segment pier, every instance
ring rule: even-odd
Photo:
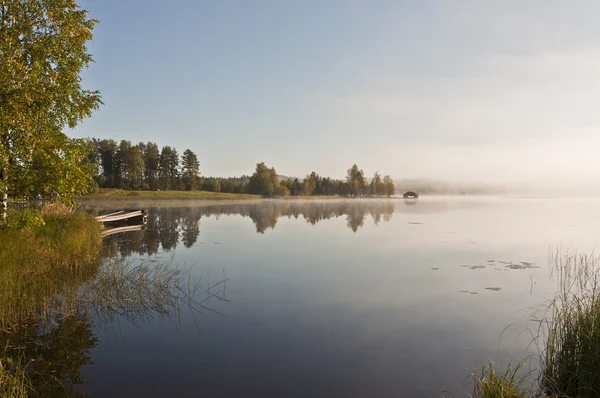
[[[121,210],[119,211],[95,217],[97,221],[104,224],[107,223],[112,223],[124,221],[124,222],[135,221],[141,221],[141,224],[147,224],[147,214],[145,210]]]

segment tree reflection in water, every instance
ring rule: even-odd
[[[219,217],[223,215],[237,215],[250,218],[255,225],[257,233],[263,234],[269,229],[275,229],[279,218],[284,217],[297,219],[301,217],[308,223],[314,225],[322,221],[342,217],[346,218],[348,228],[356,232],[363,226],[369,214],[377,226],[382,220],[386,222],[390,221],[395,210],[395,202],[390,200],[376,201],[367,200],[327,201],[305,201],[276,200],[257,203],[236,203],[207,205],[192,207],[172,207],[154,208],[149,211],[147,229],[140,231],[131,232],[127,239],[116,237],[109,237],[117,245],[122,255],[127,256],[133,253],[148,254],[157,253],[159,249],[166,251],[174,250],[180,242],[187,248],[193,246],[197,241],[200,231],[200,221],[202,217]]]
[[[24,277],[16,280],[10,288],[0,293],[3,305],[0,314],[0,342],[3,348],[0,358],[0,395],[19,396],[83,396],[76,386],[85,382],[81,374],[81,367],[94,363],[89,352],[99,344],[94,330],[111,326],[116,322],[127,321],[135,324],[158,317],[176,322],[183,306],[195,314],[211,309],[207,302],[211,300],[225,300],[226,278],[211,285],[203,284],[202,279],[194,280],[186,269],[172,267],[170,263],[155,263],[137,260],[126,260],[117,254],[102,261],[100,265],[90,266],[86,271],[62,269],[41,279],[29,280]],[[24,390],[21,395],[5,390],[13,388]],[[34,291],[30,290],[32,283],[37,287]],[[20,299],[28,295],[26,303]]]
[[[127,257],[133,252],[148,255],[175,249],[179,243],[189,248],[196,243],[199,235],[201,217],[236,215],[251,218],[258,234],[275,228],[279,217],[303,217],[306,222],[314,225],[323,220],[345,217],[348,228],[355,232],[363,226],[369,214],[376,223],[390,220],[394,210],[394,203],[390,201],[303,202],[269,201],[258,204],[224,204],[196,207],[177,207],[154,209],[149,213],[147,229],[128,233],[128,239],[117,239],[115,235],[105,239],[104,258],[99,264],[77,269],[64,269],[46,274],[41,279],[22,272],[10,280],[10,288],[0,292],[0,343],[4,348],[0,358],[4,374],[24,375],[23,379],[15,382],[28,394],[40,396],[83,396],[77,386],[86,383],[81,373],[82,367],[92,364],[91,350],[99,345],[95,331],[125,320],[137,325],[156,316],[176,321],[183,305],[195,314],[211,309],[208,300],[225,300],[226,277],[211,285],[203,284],[203,280],[192,280],[188,270],[175,268],[168,263],[155,263]]]
[[[90,350],[97,346],[98,341],[93,331],[91,321],[83,314],[72,314],[52,322],[46,322],[40,318],[32,319],[12,328],[0,331],[0,343],[5,348],[1,358],[5,367],[4,371],[15,372],[5,364],[16,363],[25,370],[27,377],[27,383],[33,391],[26,391],[40,397],[69,396],[82,396],[76,386],[85,382],[81,374],[81,367],[94,363],[90,355]]]

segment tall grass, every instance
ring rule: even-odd
[[[38,302],[29,302],[32,307],[26,308],[22,305],[8,303],[8,308],[18,311],[12,315],[6,310],[1,315],[9,318],[11,327],[0,329],[0,346],[7,347],[0,354],[0,397],[45,396],[79,396],[76,385],[84,382],[78,369],[93,362],[88,351],[98,345],[93,328],[108,327],[123,320],[135,324],[158,317],[176,322],[182,309],[187,308],[194,315],[205,310],[214,311],[205,302],[216,299],[226,301],[223,294],[226,287],[226,280],[222,279],[212,284],[204,284],[202,279],[192,278],[188,269],[174,266],[171,262],[157,263],[114,257],[101,262],[93,274],[86,277],[77,269],[66,269],[53,277],[61,282],[48,283],[47,296]]]
[[[52,300],[54,292],[61,291],[64,284],[72,284],[74,278],[81,282],[91,277],[97,269],[101,248],[100,228],[94,218],[84,213],[72,211],[66,207],[48,207],[39,213],[39,220],[33,225],[0,229],[0,304],[0,329],[10,327],[35,314],[31,313],[49,305],[48,301]]]
[[[542,375],[541,384],[545,393],[555,396],[584,398],[600,396],[600,258],[593,255],[581,255],[575,252],[560,253],[556,252],[553,256],[554,269],[558,274],[559,292],[549,308],[549,314],[546,321],[545,340],[542,352]]]
[[[26,398],[31,396],[34,392],[33,384],[27,372],[26,367],[19,361],[15,361],[12,357],[3,356],[0,360],[0,397],[13,398]]]
[[[517,378],[519,367],[513,369],[509,366],[505,374],[497,374],[491,365],[480,374],[474,374],[474,397],[483,398],[508,397],[592,398],[600,396],[600,257],[590,254],[581,254],[571,251],[563,252],[559,250],[551,253],[549,262],[557,281],[557,292],[555,297],[544,310],[534,343],[538,346],[540,365],[539,376],[534,380],[529,380],[528,384],[535,384],[540,387],[536,393],[527,392],[522,388],[523,380]]]
[[[206,301],[227,301],[224,297],[227,279],[224,277],[211,284],[205,283],[203,278],[192,278],[189,268],[179,268],[169,261],[156,263],[150,261],[128,260],[118,257],[113,257],[102,264],[95,276],[79,286],[74,302],[80,311],[95,319],[98,324],[109,325],[116,319],[123,319],[135,323],[156,317],[167,318],[174,321],[179,318],[182,308],[189,309],[193,315],[204,311],[217,312],[206,305]]]
[[[0,347],[6,347],[0,353],[0,397],[53,396],[79,396],[75,385],[84,382],[78,369],[92,362],[88,351],[98,344],[92,327],[124,319],[133,323],[158,316],[176,320],[183,306],[195,313],[206,310],[205,301],[215,299],[225,300],[221,294],[226,287],[224,279],[212,285],[204,285],[202,279],[193,279],[187,269],[175,267],[170,262],[162,263],[128,261],[118,256],[100,260],[101,242],[99,226],[93,217],[65,207],[52,206],[40,212],[32,211],[11,215],[11,225],[0,226]]]
[[[30,220],[18,227],[0,228],[0,272],[13,268],[38,268],[49,269],[59,267],[77,267],[88,264],[99,257],[101,240],[99,226],[93,217],[84,213],[75,211],[63,206],[48,206],[40,212],[35,224]],[[31,214],[27,212],[15,212],[19,214]],[[29,217],[35,219],[34,215]]]
[[[10,343],[22,328],[47,319],[58,292],[65,291],[67,286],[73,286],[90,278],[95,272],[98,266],[101,247],[100,228],[94,218],[86,214],[74,211],[67,207],[54,205],[41,210],[29,209],[8,212],[6,223],[0,223],[0,334],[6,343],[3,353],[0,353],[0,397],[22,397],[34,395],[30,365],[22,356],[22,342]]]
[[[519,371],[525,363],[523,360],[514,370],[509,364],[504,373],[497,373],[494,368],[495,364],[492,363],[484,367],[480,373],[476,372],[473,376],[474,382],[474,397],[487,398],[526,398],[529,396],[523,387],[524,377],[519,375]]]

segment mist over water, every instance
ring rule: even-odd
[[[401,194],[409,190],[418,192],[422,195],[430,195],[437,196],[444,195],[455,196],[459,195],[482,196],[546,196],[567,198],[584,197],[600,197],[600,187],[593,180],[583,181],[572,179],[561,180],[550,178],[533,179],[527,182],[509,181],[501,180],[497,182],[471,180],[467,179],[445,180],[430,178],[405,178],[395,180],[397,192]]]
[[[534,350],[530,345],[531,312],[545,304],[557,287],[548,262],[548,249],[575,247],[582,251],[593,249],[600,224],[600,203],[591,199],[536,199],[485,197],[424,197],[417,200],[329,200],[196,203],[183,200],[149,208],[148,229],[106,237],[107,256],[111,252],[135,261],[170,261],[181,267],[191,266],[192,275],[216,281],[226,279],[223,300],[210,300],[210,309],[194,316],[183,310],[178,322],[151,320],[135,325],[121,322],[118,332],[96,329],[99,343],[92,353],[95,364],[83,368],[87,393],[116,396],[155,395],[197,396],[199,387],[207,396],[222,397],[239,395],[268,397],[295,396],[395,397],[399,394],[407,396],[465,396],[465,377],[491,360],[515,363]],[[105,210],[116,204],[107,201]],[[528,366],[535,370],[535,359]]]
[[[600,1],[561,1],[178,1],[174,7],[162,1],[0,0],[0,351],[0,395],[128,397],[258,397],[262,398],[465,397],[472,391],[468,377],[491,361],[499,372],[516,363],[545,389],[550,383],[587,392],[599,390],[600,344],[590,344],[584,324],[600,343],[597,291],[582,300],[566,288],[552,319],[543,316],[557,290],[577,280],[579,292],[599,282],[600,258],[571,255],[595,252],[600,231],[600,113],[597,106],[600,89]],[[562,330],[569,338],[534,340],[539,329]],[[537,378],[542,363],[569,376]],[[540,362],[536,343],[560,348]],[[112,221],[89,216],[119,211]]]

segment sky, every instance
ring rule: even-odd
[[[600,23],[600,1],[480,1],[238,0],[176,0],[169,2],[150,0],[80,0],[80,4],[99,22],[89,47],[95,61],[83,75],[85,88],[100,89],[105,105],[69,134],[75,136],[151,141],[193,151],[199,155],[202,175],[224,176],[251,174],[257,162],[264,161],[283,175],[302,176],[312,172],[341,178],[355,162],[370,176],[376,171],[398,178],[429,178],[498,184],[581,185],[600,180]]]

